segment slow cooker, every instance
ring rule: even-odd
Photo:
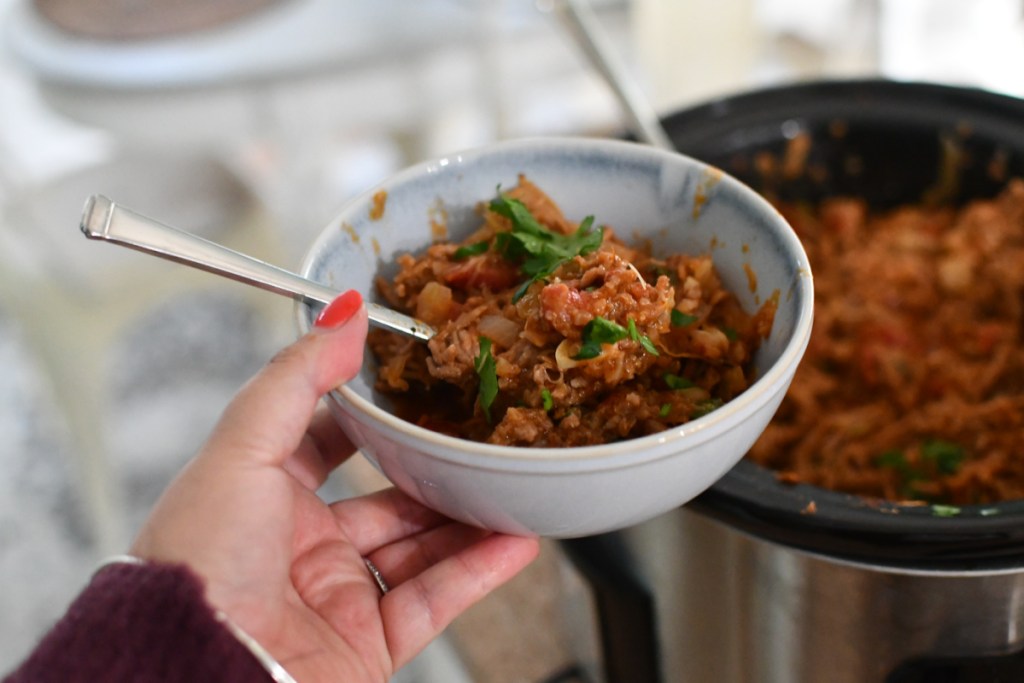
[[[588,584],[587,608],[597,628],[590,628],[586,672],[593,681],[778,682],[890,683],[1024,680],[1024,500],[961,508],[953,516],[938,516],[931,507],[879,501],[780,481],[774,472],[744,460],[692,504],[621,532],[562,542],[562,548]],[[761,191],[783,199],[814,201],[840,195],[865,197],[875,209],[928,199],[959,204],[973,198],[995,196],[1009,177],[1024,175],[1024,101],[1010,96],[954,85],[861,80],[801,83],[724,97],[668,116],[662,122],[678,150],[721,167]],[[763,155],[784,158],[797,138],[810,139],[800,173],[764,173]]]

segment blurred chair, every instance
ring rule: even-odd
[[[64,307],[60,315],[40,316],[37,300],[21,291],[11,300],[41,339],[36,347],[57,384],[73,381],[81,386],[61,399],[86,453],[86,485],[108,544],[117,540],[115,498],[102,448],[103,402],[82,402],[80,396],[103,393],[104,370],[97,358],[116,329],[126,326],[168,289],[187,288],[196,274],[139,265],[140,255],[108,253],[113,247],[90,244],[72,233],[84,197],[98,191],[164,221],[191,231],[214,220],[229,229],[236,248],[287,267],[297,267],[299,257],[344,199],[419,158],[504,137],[509,111],[544,104],[545,121],[558,120],[562,133],[573,131],[573,106],[591,116],[601,108],[564,85],[579,74],[578,62],[566,46],[553,46],[535,9],[500,0],[231,0],[224,3],[98,0],[0,0],[9,5],[2,37],[50,110],[81,127],[102,132],[112,144],[102,160],[70,173],[6,191],[11,198],[0,235],[34,256],[31,269],[18,262],[5,267],[0,286],[11,291],[26,279],[52,299],[47,307]],[[206,217],[182,215],[204,185],[209,198]],[[244,226],[252,201],[270,214],[254,222],[266,231]]]
[[[219,286],[214,277],[84,239],[75,228],[85,197],[98,192],[168,223],[226,243],[239,250],[291,268],[328,215],[318,213],[338,199],[317,200],[317,177],[331,143],[342,129],[370,130],[392,141],[398,150],[384,161],[397,165],[414,154],[427,119],[417,117],[418,86],[412,69],[419,54],[444,39],[465,37],[465,10],[446,1],[370,3],[332,0],[230,0],[222,4],[185,0],[176,3],[75,0],[10,0],[3,38],[50,110],[79,126],[103,132],[111,143],[98,160],[39,180],[12,166],[22,149],[4,155],[2,196],[8,197],[0,218],[0,288],[49,378],[80,455],[79,476],[101,553],[123,548],[126,540],[124,500],[109,456],[111,364],[115,341],[162,301],[186,292]],[[390,173],[379,164],[371,171]]]
[[[13,314],[20,332],[50,384],[53,400],[66,422],[72,442],[68,449],[77,456],[75,468],[98,556],[123,550],[129,540],[119,474],[113,471],[109,434],[118,419],[110,391],[111,369],[121,361],[116,354],[118,343],[154,306],[191,292],[214,291],[221,281],[207,274],[172,265],[117,247],[87,240],[76,228],[85,197],[98,190],[171,223],[263,257],[277,250],[258,201],[218,162],[194,158],[164,159],[155,167],[148,158],[123,157],[60,176],[44,184],[19,191],[0,211],[0,305]],[[264,305],[266,294],[253,292],[252,306]]]
[[[123,439],[125,415],[114,410],[112,379],[124,374],[123,348],[171,302],[198,298],[221,288],[239,288],[291,331],[291,317],[280,313],[284,299],[116,247],[84,240],[76,226],[85,196],[99,191],[145,214],[286,267],[297,267],[298,257],[344,199],[420,158],[505,137],[510,110],[573,133],[578,114],[595,117],[594,92],[604,93],[599,84],[577,98],[577,62],[550,60],[545,38],[534,31],[525,43],[512,41],[510,32],[540,23],[531,4],[513,0],[182,0],[0,0],[3,40],[51,112],[103,137],[97,150],[53,149],[76,162],[55,173],[9,165],[10,158],[39,157],[30,143],[8,155],[0,129],[0,306],[12,312],[50,382],[69,431],[98,555],[122,552],[130,532],[121,462],[111,457],[113,432]],[[446,637],[433,642],[395,681],[471,681]],[[143,458],[165,450],[137,440],[185,436],[148,433],[146,423],[130,431]],[[362,462],[338,488],[383,484]],[[183,410],[174,396],[154,409]],[[128,7],[145,9],[135,17],[115,13]]]
[[[473,4],[451,0],[374,0],[230,0],[238,10],[235,16],[221,17],[220,4],[190,0],[171,4],[157,0],[129,3],[136,11],[126,18],[110,9],[126,5],[109,0],[15,0],[4,29],[12,53],[36,80],[41,95],[55,111],[75,121],[110,132],[122,147],[151,151],[195,149],[219,154],[294,231],[310,224],[318,229],[343,197],[428,154],[447,102],[476,101],[486,106],[487,60],[465,56],[488,48],[484,10],[501,4],[491,0]],[[363,179],[337,173],[336,157],[345,161],[353,144],[357,163],[366,163],[369,144],[385,163],[368,164],[373,176]],[[428,71],[451,45],[460,47],[462,60],[445,65],[443,82]],[[58,10],[69,16],[59,26],[48,17]],[[195,17],[174,20],[167,7]],[[91,8],[101,19],[86,17],[83,7]],[[330,188],[338,180],[350,181],[348,187]]]

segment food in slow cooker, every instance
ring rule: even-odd
[[[792,204],[779,206],[804,243],[815,278],[815,322],[809,348],[776,417],[752,450],[750,458],[779,472],[782,480],[891,500],[954,504],[980,504],[1024,498],[1024,183],[1014,179],[997,198],[975,201],[961,209],[915,205],[875,214],[859,199],[832,199],[815,206]]]
[[[388,304],[436,326],[438,334],[426,345],[383,330],[372,330],[369,343],[378,363],[378,389],[391,395],[399,415],[422,426],[458,437],[501,445],[557,447],[606,443],[658,432],[707,414],[744,390],[751,381],[751,357],[771,329],[778,302],[777,292],[752,314],[745,312],[732,294],[723,287],[709,255],[651,255],[649,247],[625,245],[608,226],[597,227],[592,216],[577,224],[567,219],[552,198],[522,175],[517,185],[481,205],[481,226],[463,242],[437,242],[418,255],[400,255],[394,278],[378,278],[377,287]]]

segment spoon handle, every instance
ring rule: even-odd
[[[624,65],[617,60],[609,40],[600,27],[589,5],[583,0],[556,0],[553,8],[572,39],[591,65],[610,88],[631,125],[632,130],[641,141],[664,150],[675,151],[675,146],[664,129],[656,112],[637,84],[629,75]]]
[[[94,195],[87,200],[81,219],[81,230],[89,238],[108,241],[248,284],[302,301],[324,305],[331,302],[337,295],[337,291],[288,271],[194,235],[160,223],[121,206],[101,195]],[[371,324],[425,341],[434,336],[435,330],[423,322],[372,302],[365,303]]]

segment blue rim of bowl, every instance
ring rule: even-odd
[[[431,455],[435,458],[481,469],[509,469],[510,464],[518,464],[520,471],[578,472],[578,463],[585,460],[593,466],[588,471],[615,469],[675,455],[677,451],[666,451],[665,444],[685,438],[697,446],[725,431],[740,412],[755,410],[769,400],[772,387],[785,380],[786,368],[798,365],[809,340],[813,316],[813,279],[807,257],[796,234],[775,208],[749,186],[714,166],[685,155],[629,141],[598,138],[545,137],[510,140],[456,152],[420,162],[405,169],[349,200],[312,244],[302,262],[300,273],[307,276],[316,256],[331,237],[331,229],[352,207],[367,204],[375,194],[442,167],[459,166],[501,150],[549,147],[554,144],[572,149],[623,152],[682,161],[721,174],[721,182],[731,184],[736,191],[774,216],[782,228],[776,236],[789,252],[800,255],[800,262],[793,265],[797,277],[791,289],[798,303],[797,319],[791,336],[778,360],[743,392],[717,409],[695,420],[659,433],[601,445],[572,447],[520,447],[495,445],[453,437],[417,426],[386,411],[343,385],[332,391],[331,395],[356,409],[353,418],[368,426],[375,422],[383,424],[410,442],[429,442],[433,444]],[[307,305],[300,302],[295,307],[300,334],[308,333]]]

